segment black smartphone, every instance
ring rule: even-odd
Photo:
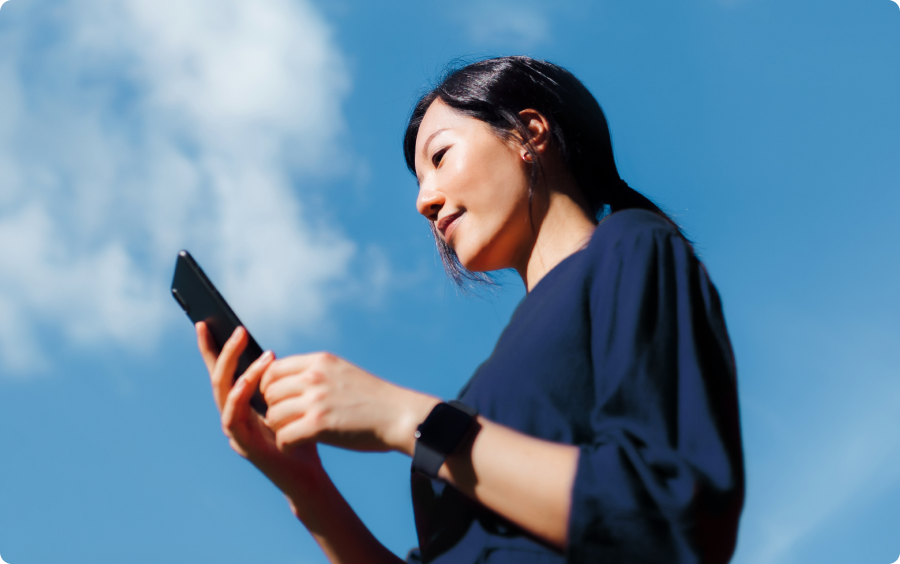
[[[243,325],[234,312],[187,250],[181,250],[178,255],[171,290],[173,296],[193,323],[203,321],[220,349],[237,327]],[[248,330],[248,344],[240,357],[234,376],[235,381],[247,369],[252,362],[262,355],[263,351]],[[258,388],[250,402],[254,410],[265,417],[267,405]]]

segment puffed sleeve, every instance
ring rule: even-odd
[[[591,414],[592,442],[582,445],[573,489],[566,558],[568,562],[689,563],[726,563],[733,553],[744,492],[744,482],[734,362],[717,292],[687,241],[671,228],[660,226],[620,233],[590,251],[596,254],[590,287],[591,347],[594,377],[595,406]]]

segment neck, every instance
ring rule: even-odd
[[[596,222],[586,210],[586,206],[574,200],[568,193],[554,190],[550,194],[543,214],[535,222],[536,235],[534,241],[517,263],[515,267],[522,279],[528,292],[551,270],[566,258],[586,246],[596,226]]]

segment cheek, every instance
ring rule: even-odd
[[[504,225],[521,220],[523,215],[527,216],[530,185],[529,179],[515,162],[500,162],[492,171],[479,195],[479,199],[484,215],[490,218],[492,223]]]
[[[459,176],[462,181],[461,186],[472,206],[478,205],[490,210],[512,209],[522,200],[528,198],[530,178],[526,169],[516,153],[503,145],[493,144],[493,146],[475,148],[467,157],[466,162],[459,165]]]
[[[528,197],[529,179],[516,171],[499,169],[496,173],[472,190],[465,224],[461,226],[453,241],[456,252],[465,267],[478,271],[493,270],[511,267],[512,257],[517,255],[523,242],[528,239],[530,230]]]

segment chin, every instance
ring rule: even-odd
[[[461,252],[454,249],[454,251],[461,266],[470,271],[477,272],[482,271],[479,267],[478,261],[474,259],[471,253]]]
[[[487,272],[501,269],[505,267],[499,265],[495,265],[495,261],[490,260],[490,258],[483,253],[461,253],[457,252],[457,257],[461,265],[468,270],[474,272]]]
[[[476,272],[489,272],[510,267],[510,261],[503,251],[505,247],[494,237],[473,237],[474,233],[469,233],[470,238],[461,238],[462,233],[457,232],[453,234],[451,247],[454,251],[460,264],[469,271]]]

